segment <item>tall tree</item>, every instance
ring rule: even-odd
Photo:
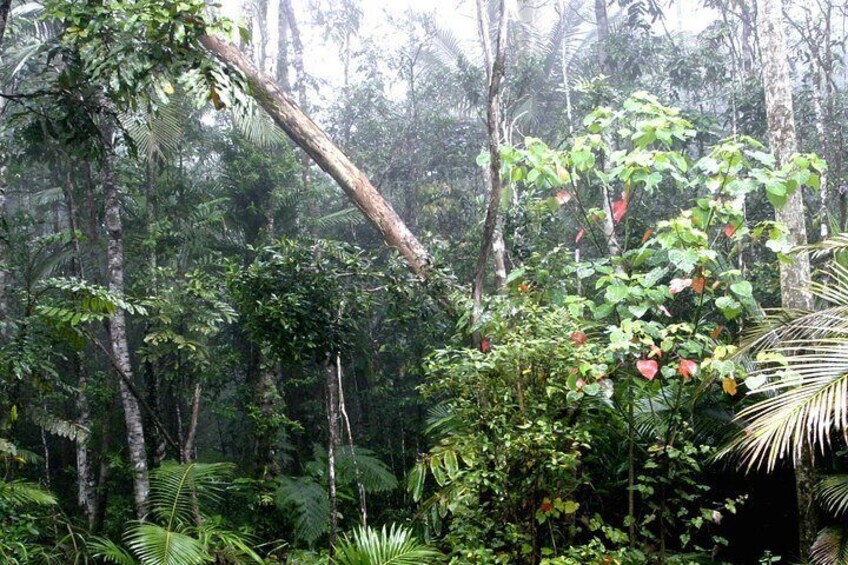
[[[138,399],[131,390],[127,381],[132,379],[132,373],[125,312],[117,307],[108,324],[112,360],[119,375],[118,386],[124,413],[130,462],[132,467],[134,498],[137,514],[142,520],[147,513],[149,493],[149,481],[145,438],[141,410]],[[105,203],[105,223],[109,238],[107,249],[108,286],[110,291],[120,296],[124,295],[125,285],[124,242],[119,193],[114,167],[113,133],[110,126],[105,125],[101,127],[101,142],[103,150],[101,172]]]
[[[484,53],[487,81],[487,104],[486,119],[488,142],[489,164],[487,178],[489,189],[489,197],[481,244],[475,269],[472,293],[475,320],[479,313],[483,293],[486,267],[489,254],[495,246],[497,273],[499,280],[505,279],[505,268],[503,259],[504,247],[501,234],[498,229],[498,218],[503,186],[500,176],[500,130],[501,126],[500,111],[501,87],[505,72],[508,15],[504,0],[498,1],[498,21],[496,45],[493,53],[489,33],[489,24],[484,0],[476,0],[478,29]],[[498,245],[493,245],[497,239]]]
[[[786,165],[797,151],[797,142],[793,109],[791,76],[790,76],[781,0],[757,0],[757,14],[768,127],[769,144],[779,166]],[[798,512],[800,550],[805,557],[815,539],[818,529],[814,496],[815,476],[811,450],[808,445],[796,464],[795,477]],[[792,263],[780,262],[780,282],[782,307],[793,310],[811,311],[814,305],[813,296],[809,288],[811,279],[809,257],[805,254],[797,254]],[[776,220],[788,229],[791,242],[795,246],[802,246],[807,244],[804,204],[801,188],[790,194],[784,206],[775,211]]]

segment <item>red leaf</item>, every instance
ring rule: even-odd
[[[578,390],[584,387],[585,385],[585,380],[583,379],[577,379],[576,383],[576,387]]]
[[[637,361],[636,366],[639,373],[645,378],[650,381],[654,379],[658,370],[658,363],[654,360],[649,360],[643,359]]]
[[[724,226],[724,234],[729,238],[733,236],[737,230],[737,227],[730,224]]]
[[[570,336],[571,341],[578,346],[584,345],[588,340],[588,336],[584,332],[580,331],[574,331]]]
[[[676,278],[671,280],[669,286],[670,293],[674,295],[684,290],[692,285],[692,279],[688,278],[682,279]]]
[[[678,372],[684,379],[688,379],[695,375],[698,369],[698,364],[694,361],[686,359],[679,361]]]
[[[585,232],[585,230],[584,229],[580,229],[577,234],[575,238],[575,243],[579,243],[581,240]]]
[[[619,223],[625,214],[628,207],[628,201],[623,197],[612,204],[612,211],[614,223]]]
[[[489,337],[484,337],[481,342],[480,347],[481,352],[486,353],[490,352],[491,346],[491,341]]]
[[[642,243],[644,244],[653,234],[654,233],[654,229],[653,228],[649,228],[643,235],[641,242]]]
[[[653,343],[650,347],[651,355],[661,358],[663,354],[663,350],[654,344]]]
[[[706,280],[703,276],[699,276],[692,279],[691,287],[694,293],[700,294],[703,292],[706,285]]]

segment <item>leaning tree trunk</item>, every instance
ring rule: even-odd
[[[333,142],[326,133],[311,120],[279,87],[273,79],[259,72],[235,46],[210,35],[203,35],[199,40],[202,45],[222,61],[244,74],[258,101],[279,127],[325,171],[331,176],[371,223],[380,233],[386,243],[399,251],[414,271],[420,275],[426,275],[430,264],[430,256],[424,247],[409,230],[403,221],[367,178]]]
[[[505,61],[507,34],[507,15],[505,0],[500,0],[498,30],[495,50],[493,54],[489,34],[489,27],[484,0],[477,0],[478,30],[483,48],[486,67],[488,97],[487,98],[487,122],[489,165],[487,179],[489,187],[489,197],[481,244],[476,265],[472,291],[474,321],[479,317],[483,293],[486,267],[489,255],[493,248],[493,242],[498,239],[497,251],[500,255],[496,262],[496,275],[500,283],[506,276],[503,255],[505,251],[501,232],[498,228],[498,215],[503,187],[500,175],[500,113],[501,85],[505,71]]]
[[[779,166],[786,164],[797,151],[797,142],[793,112],[792,88],[782,16],[782,0],[757,0],[760,46],[768,125],[769,144]],[[798,510],[800,551],[805,559],[817,535],[817,516],[814,498],[814,490],[816,478],[809,445],[802,447],[802,457],[796,462],[795,477]],[[784,308],[810,311],[814,307],[813,297],[809,289],[811,279],[809,257],[805,254],[797,254],[791,264],[780,262],[780,280],[782,304]],[[801,188],[791,194],[783,207],[776,210],[776,220],[788,228],[790,240],[794,246],[804,246],[807,242],[804,205]]]
[[[124,413],[130,461],[133,469],[133,485],[136,510],[138,517],[143,519],[148,509],[149,482],[145,439],[141,411],[138,400],[133,394],[127,381],[133,379],[129,352],[125,312],[118,307],[108,323],[112,357],[123,377],[118,379],[119,391]],[[124,295],[124,261],[123,236],[118,189],[113,164],[114,159],[111,128],[105,126],[101,132],[103,150],[102,163],[102,180],[105,202],[105,223],[109,238],[107,249],[108,286],[110,291],[120,296]]]
[[[6,250],[7,245],[6,218],[6,164],[4,162],[0,164],[0,338],[5,338],[5,325],[7,310],[7,306],[5,290],[7,282],[7,273],[6,266],[8,261]],[[9,16],[11,5],[11,0],[0,0],[0,44],[2,43]]]

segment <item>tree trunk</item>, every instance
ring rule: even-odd
[[[199,416],[200,403],[202,390],[200,383],[196,383],[194,389],[191,406],[191,411],[189,425],[184,442],[181,447],[181,462],[185,464],[194,460],[196,438]]]
[[[133,471],[133,486],[136,511],[139,518],[143,519],[147,512],[149,492],[149,482],[146,449],[142,418],[138,400],[132,393],[126,380],[132,380],[132,372],[128,344],[126,320],[124,311],[118,308],[110,319],[108,325],[112,356],[124,378],[119,378],[118,385],[125,418],[129,455]],[[102,180],[105,202],[105,223],[109,238],[107,249],[108,286],[110,290],[120,296],[124,296],[124,257],[122,224],[118,189],[113,166],[114,159],[111,127],[103,126],[101,133],[103,151],[102,162]]]
[[[500,175],[500,102],[501,84],[504,76],[507,35],[507,12],[504,0],[500,0],[497,40],[495,52],[492,52],[487,14],[483,0],[477,0],[478,31],[483,48],[486,67],[488,94],[487,103],[487,121],[488,147],[490,161],[488,171],[487,181],[489,186],[489,197],[481,244],[476,265],[472,291],[474,322],[479,317],[483,294],[487,261],[492,248],[496,233],[501,233],[498,229],[498,215],[503,187]],[[504,249],[501,236],[500,249]],[[504,264],[502,254],[499,262]]]
[[[7,251],[8,229],[6,214],[7,187],[6,176],[7,168],[5,163],[0,163],[0,341],[5,341],[7,334],[7,327],[6,329],[8,306],[6,292],[8,273],[7,267],[8,263]]]
[[[79,434],[75,440],[78,489],[78,504],[82,509],[90,529],[94,527],[95,518],[97,513],[95,505],[96,501],[94,494],[95,483],[90,445],[91,411],[87,390],[88,375],[85,363],[85,351],[77,351],[74,356],[74,369],[77,375],[77,402],[78,408],[77,425],[89,433]],[[74,277],[80,280],[85,280],[82,251],[78,235],[77,213],[70,173],[66,173],[66,182],[61,183],[67,212],[70,235],[73,252],[71,259],[71,266]]]
[[[344,392],[342,366],[340,355],[337,352],[335,361],[336,365],[338,396],[338,402],[340,418],[340,422],[348,440],[349,449],[354,471],[358,494],[360,507],[360,523],[362,527],[367,527],[367,504],[366,493],[356,455],[354,448],[354,443],[350,419],[346,407]]]
[[[11,0],[0,0],[0,43],[2,43],[7,25],[8,23],[11,6]]]
[[[782,15],[782,0],[757,0],[760,47],[761,51],[770,147],[776,158],[778,165],[784,165],[797,151],[797,142],[793,112],[792,89]],[[815,470],[808,445],[802,448],[803,456],[796,462],[795,477],[799,524],[799,540],[802,557],[805,560],[817,534],[817,518],[814,498]],[[813,297],[809,289],[810,281],[810,266],[808,254],[796,254],[791,264],[780,262],[781,299],[784,308],[811,311],[814,305]],[[807,239],[802,191],[800,188],[790,195],[785,205],[775,211],[776,220],[788,228],[790,240],[794,246],[806,245]]]
[[[328,493],[330,510],[328,543],[330,557],[333,557],[338,527],[336,468],[336,448],[339,444],[339,419],[338,386],[334,356],[330,353],[325,363],[326,412],[328,425],[327,458]]]
[[[380,194],[368,179],[314,122],[278,87],[274,80],[260,73],[236,47],[215,37],[204,35],[199,39],[202,45],[221,60],[242,72],[246,77],[259,103],[269,114],[278,126],[324,170],[335,180],[346,194],[380,233],[385,242],[399,251],[409,264],[413,271],[423,276],[427,274],[430,263],[429,253],[410,231],[388,202]]]

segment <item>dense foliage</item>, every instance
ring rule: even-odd
[[[536,564],[848,563],[846,306],[848,299],[848,205],[843,154],[845,8],[839,2],[787,2],[781,18],[792,59],[788,111],[776,111],[771,44],[775,28],[753,1],[709,0],[697,3],[642,1],[454,2],[457,16],[420,2],[377,11],[370,3],[276,0],[218,5],[162,0],[100,4],[79,0],[0,3],[0,560],[4,563],[104,563],[170,565],[213,563]],[[426,251],[422,266],[383,244],[395,224]],[[213,35],[235,41],[246,59],[216,46]],[[339,144],[319,136],[303,109]],[[372,204],[385,198],[399,218]]]

